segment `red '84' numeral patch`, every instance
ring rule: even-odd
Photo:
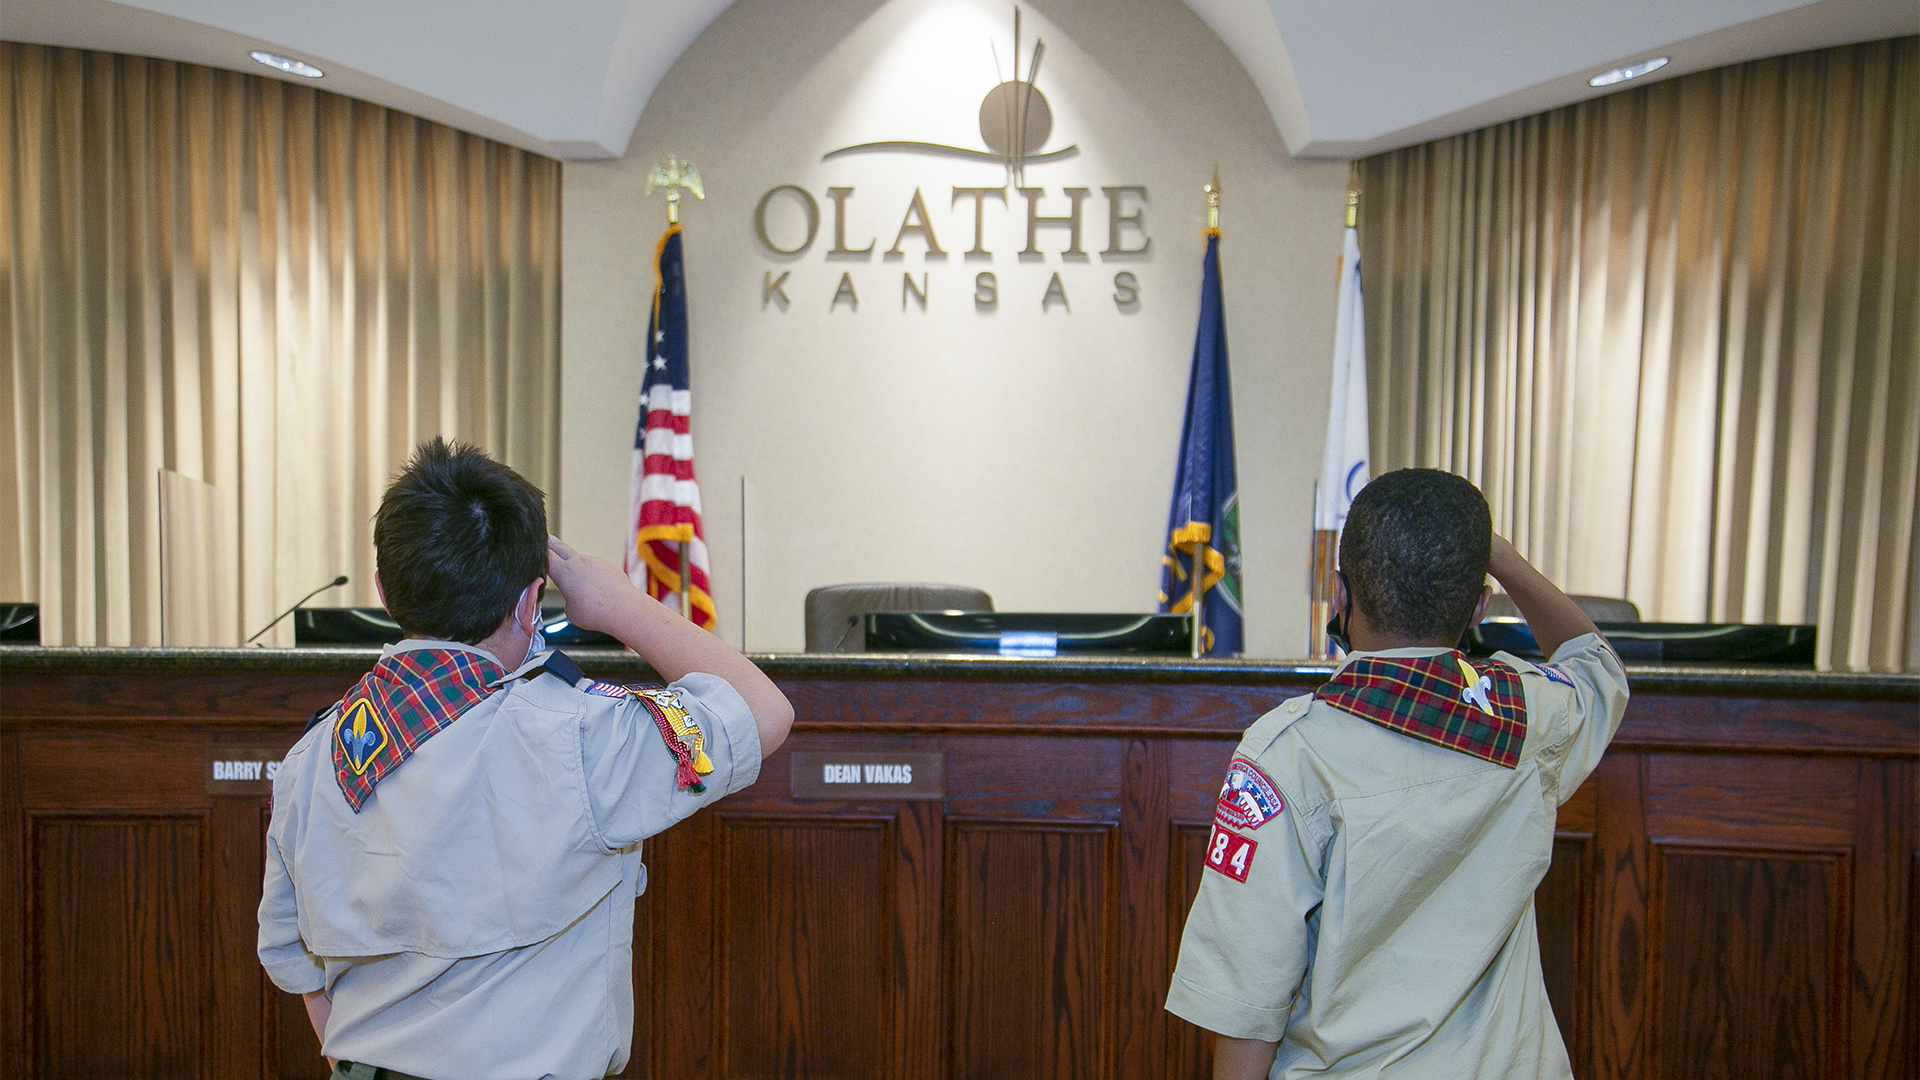
[[[1258,842],[1225,829],[1216,823],[1210,834],[1204,860],[1208,867],[1242,883],[1246,882],[1248,874]]]

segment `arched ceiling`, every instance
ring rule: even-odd
[[[1184,0],[1235,54],[1265,99],[1292,154],[1319,157],[1353,157],[1453,134],[1605,93],[1586,86],[1591,74],[1654,54],[1673,57],[1651,80],[1765,56],[1920,32],[1920,5],[1908,0],[1481,0],[1469,4],[1414,0],[1353,0],[1335,5],[1303,0]],[[327,72],[321,86],[564,159],[621,157],[646,101],[681,54],[732,0],[572,0],[560,5],[513,0],[8,0],[0,35],[10,40],[127,52],[276,75],[246,58],[258,47],[310,61]]]

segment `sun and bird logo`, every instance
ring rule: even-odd
[[[898,140],[863,143],[832,150],[823,155],[822,161],[853,154],[879,152],[901,152],[1003,163],[1017,183],[1023,176],[1024,166],[1068,159],[1078,153],[1077,144],[1044,153],[1039,152],[1052,133],[1053,118],[1049,102],[1035,86],[1045,52],[1045,43],[1036,39],[1024,81],[1019,76],[1021,44],[1021,17],[1019,7],[1014,8],[1013,79],[1003,79],[988,91],[979,108],[979,128],[986,150],[927,142]],[[996,69],[1000,66],[996,48],[992,44]]]

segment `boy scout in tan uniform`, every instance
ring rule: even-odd
[[[548,537],[538,490],[483,455],[434,440],[389,490],[376,523],[383,600],[412,637],[386,649],[373,671],[316,721],[288,755],[275,780],[257,949],[268,974],[283,991],[302,994],[335,1076],[355,1080],[507,1080],[593,1078],[624,1068],[632,1035],[633,900],[646,886],[640,841],[756,779],[761,761],[785,737],[793,712],[779,691],[745,658],[632,587],[620,571]],[[542,649],[536,624],[540,586],[548,574],[567,597],[572,623],[616,635],[672,682],[662,691],[634,691],[588,680],[566,656]]]
[[[1484,502],[1467,481],[1431,470],[1407,470],[1375,479],[1355,501],[1340,553],[1346,580],[1335,591],[1355,650],[1316,694],[1292,699],[1250,726],[1233,757],[1203,861],[1207,869],[1187,923],[1166,1008],[1217,1034],[1215,1077],[1570,1077],[1542,978],[1532,897],[1549,863],[1557,809],[1596,766],[1624,711],[1628,690],[1620,662],[1576,606],[1489,532]],[[1484,609],[1488,565],[1526,615],[1551,660],[1537,665],[1506,654],[1471,662],[1446,644]],[[1439,623],[1392,597],[1427,575],[1417,564],[1437,543],[1441,552]]]

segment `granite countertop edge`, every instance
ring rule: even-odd
[[[1333,666],[1323,661],[1279,659],[1194,660],[1185,658],[1107,657],[1039,658],[989,655],[866,653],[858,654],[748,654],[774,679],[841,679],[894,678],[997,681],[1145,682],[1315,686],[1330,674]],[[230,671],[308,673],[365,672],[380,655],[373,647],[278,649],[0,646],[0,672],[103,671],[109,670],[182,671],[216,668]],[[1920,673],[1823,672],[1781,667],[1690,664],[1628,664],[1629,681],[1636,691],[1710,694],[1755,693],[1765,696],[1920,700]],[[647,678],[654,674],[643,660],[620,649],[584,648],[566,651],[589,673],[605,677]]]

